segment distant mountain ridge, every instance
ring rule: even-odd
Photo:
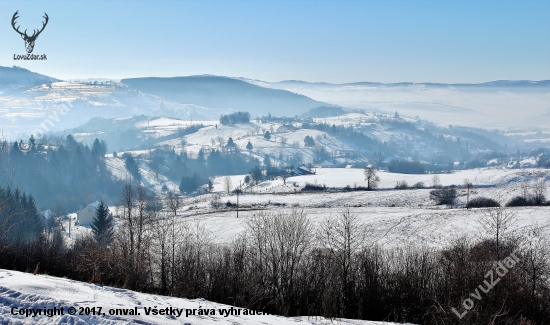
[[[40,85],[46,83],[56,82],[61,80],[33,72],[27,69],[22,68],[17,66],[10,67],[6,67],[0,66],[0,86],[35,86]]]
[[[286,85],[290,86],[293,85],[298,86],[302,85],[329,86],[378,86],[393,87],[416,86],[448,87],[478,87],[483,86],[506,87],[526,87],[524,86],[550,87],[550,80],[530,81],[532,80],[498,80],[480,83],[443,83],[421,82],[399,82],[393,83],[371,82],[365,81],[345,83],[312,82],[297,80],[284,80],[282,81],[270,83],[264,82],[263,83],[274,85]],[[249,80],[253,82],[255,81]]]
[[[241,111],[247,111],[254,115],[265,115],[269,113],[279,116],[283,115],[292,116],[302,113],[312,108],[327,104],[314,100],[306,96],[293,93],[285,90],[266,88],[234,78],[206,75],[202,76],[196,76],[165,78],[159,78],[155,77],[143,78],[122,79],[121,82],[130,88],[146,93],[162,97],[183,104],[194,104],[206,107],[217,108],[229,108]]]
[[[156,77],[122,79],[121,83],[107,78],[79,79],[83,81],[64,81],[19,67],[0,67],[0,125],[5,133],[12,135],[33,130],[62,103],[70,102],[74,107],[68,115],[54,124],[53,129],[69,128],[83,123],[96,116],[107,118],[128,117],[137,115],[160,116],[189,119],[216,120],[220,115],[238,111],[248,111],[253,118],[267,115],[291,117],[308,113],[312,109],[337,106],[347,111],[355,109],[367,112],[398,113],[403,116],[415,116],[443,125],[449,124],[485,127],[488,121],[494,126],[516,125],[522,123],[544,124],[548,119],[548,97],[550,93],[550,80],[531,81],[527,80],[498,80],[475,84],[416,83],[410,82],[388,83],[372,82],[334,83],[291,80],[272,82],[244,78],[207,75],[162,78]],[[324,116],[327,112],[317,111],[313,116],[320,114]]]

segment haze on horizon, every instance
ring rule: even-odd
[[[0,66],[19,66],[60,79],[110,78],[115,79],[155,76],[166,77],[210,74],[270,81],[293,80],[338,83],[366,81],[390,83],[397,82],[475,83],[497,80],[541,80],[550,79],[550,3],[546,1],[471,1],[449,2],[423,1],[288,1],[266,2],[236,1],[166,1],[148,2],[108,1],[80,2],[52,1],[6,1],[0,2]],[[25,53],[24,43],[10,25],[12,14],[18,10],[20,15],[18,22],[23,28],[31,30],[40,26],[44,12],[48,12],[51,21],[37,40],[34,54],[48,54],[48,61],[16,61],[12,55]]]

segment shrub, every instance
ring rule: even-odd
[[[397,189],[401,190],[406,189],[408,188],[408,184],[407,182],[403,180],[404,181],[400,181],[396,182],[395,189]]]
[[[509,200],[506,204],[507,207],[528,206],[529,204],[528,200],[521,196],[516,196]]]
[[[210,202],[210,206],[214,209],[218,209],[222,208],[223,205],[219,199],[215,199],[211,201]]]
[[[302,190],[303,191],[323,191],[324,189],[324,187],[320,185],[318,185],[306,183],[306,184]]]
[[[425,188],[425,184],[422,182],[418,182],[416,183],[411,187],[418,189],[423,189]]]
[[[441,188],[430,191],[430,199],[436,201],[438,205],[443,205],[445,204],[452,205],[454,204],[457,197],[457,192],[455,188],[451,187],[447,187],[445,188]]]
[[[547,204],[545,196],[542,194],[535,195],[537,194],[533,195],[530,195],[528,198],[528,202],[533,206],[540,206],[545,205]]]
[[[468,208],[473,208],[492,207],[500,207],[500,204],[495,200],[490,198],[482,197],[476,197],[469,201],[467,205],[465,206]]]
[[[537,196],[531,195],[526,198],[522,196],[518,196],[514,197],[507,202],[506,205],[508,207],[532,206],[537,206],[546,205],[545,198],[544,196]]]

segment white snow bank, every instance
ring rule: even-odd
[[[231,306],[210,302],[203,299],[196,299],[192,300],[140,293],[133,291],[85,283],[43,275],[37,275],[0,269],[0,324],[7,324],[124,324],[229,324],[322,324],[379,325],[392,323],[340,319],[331,321],[321,317],[303,317],[289,318],[273,315],[242,315],[245,309],[241,309],[241,315],[230,315],[226,317],[219,314],[219,309],[229,309]],[[63,315],[56,315],[49,317],[44,315],[24,316],[27,310],[43,311],[54,307],[63,308]],[[152,311],[146,315],[148,308],[163,310],[182,311],[181,316],[152,315]],[[215,315],[190,315],[186,317],[187,310],[197,309],[203,309],[214,310]],[[137,311],[138,315],[108,315],[117,309],[127,313]],[[94,307],[96,315],[79,315],[80,311]],[[77,313],[71,316],[68,311],[72,306]],[[23,315],[18,314],[23,311]]]

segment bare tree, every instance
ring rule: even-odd
[[[123,220],[123,229],[126,234],[122,237],[124,241],[129,240],[128,245],[125,251],[128,255],[126,260],[132,260],[134,255],[135,231],[135,227],[134,223],[133,212],[135,205],[135,191],[130,181],[127,181],[125,184],[121,195],[120,204],[122,211],[121,219]]]
[[[441,186],[440,178],[439,175],[435,174],[434,174],[432,178],[432,187],[437,188]]]
[[[521,254],[520,263],[523,270],[527,275],[531,283],[531,295],[535,297],[537,286],[544,286],[544,281],[547,281],[547,276],[550,272],[550,243],[544,236],[540,234],[538,230],[533,230],[527,237],[526,243],[525,241],[518,252]]]
[[[529,182],[527,178],[525,177],[524,176],[521,182],[520,183],[520,187],[522,192],[522,196],[526,201],[528,198],[529,189],[530,187]]]
[[[208,186],[208,192],[212,192],[213,190],[213,179],[211,178],[209,178],[207,186]]]
[[[181,207],[183,205],[183,201],[181,197],[171,192],[170,191],[166,199],[168,207],[172,213],[170,224],[171,232],[171,239],[170,243],[171,247],[171,257],[170,261],[172,266],[171,272],[172,278],[174,277],[176,272],[175,268],[176,248],[176,222],[177,212]]]
[[[378,177],[375,169],[371,167],[368,167],[364,169],[365,180],[367,181],[367,189],[370,190],[377,188],[380,178]]]
[[[359,216],[353,213],[347,208],[336,216],[326,217],[320,224],[317,236],[318,240],[318,245],[327,249],[330,256],[338,267],[336,271],[338,283],[340,286],[340,298],[343,309],[343,315],[351,314],[352,308],[352,304],[351,297],[356,274],[353,270],[355,257],[366,245],[368,232],[365,225],[360,222]]]
[[[497,207],[488,210],[484,217],[480,221],[481,225],[485,231],[486,235],[494,242],[495,252],[497,260],[500,260],[503,245],[508,241],[513,239],[511,237],[512,233],[511,231],[516,222],[516,216],[513,212],[502,207]]]
[[[289,140],[285,137],[281,137],[281,143],[283,147],[285,147],[288,141]]]
[[[232,181],[230,176],[226,176],[224,179],[224,187],[227,192],[229,195],[232,188]]]
[[[225,143],[225,139],[221,136],[219,136],[215,139],[217,140],[220,147],[223,147]]]
[[[176,226],[176,221],[174,217],[166,214],[154,220],[152,231],[152,241],[151,264],[152,262],[151,270],[155,275],[152,276],[153,279],[160,279],[160,287],[161,293],[169,294],[168,290],[172,285],[176,270],[176,249],[180,235],[180,228]]]
[[[76,271],[88,275],[90,278],[90,282],[95,283],[102,283],[101,275],[101,271],[106,265],[108,263],[110,250],[96,243],[96,241],[90,236],[85,236],[87,237],[80,238],[75,245],[78,249],[79,253],[76,258],[79,261],[76,264]]]
[[[275,304],[284,314],[288,314],[290,309],[297,301],[297,280],[299,273],[299,266],[312,245],[312,228],[306,214],[301,210],[293,210],[287,213],[258,213],[249,218],[246,223],[246,233],[247,241],[254,257],[255,267],[266,275],[265,281],[266,287],[270,289],[270,294],[275,297]]]
[[[150,195],[143,186],[134,186],[131,182],[127,182],[123,189],[120,200],[120,208],[119,212],[122,223],[117,229],[115,237],[117,249],[120,249],[122,269],[124,270],[125,278],[125,284],[130,288],[140,289],[143,286],[147,276],[146,271],[150,241],[150,228],[151,220],[155,218],[157,213],[155,209],[156,204],[154,196]]]
[[[464,179],[464,187],[468,188],[467,189],[467,207],[469,204],[470,189],[473,185],[472,182],[468,179]]]
[[[385,157],[382,151],[377,151],[373,154],[372,158],[376,165],[377,170],[381,169],[380,168],[381,163],[384,161]]]
[[[154,219],[156,212],[154,209],[155,199],[152,195],[148,193],[144,186],[138,186],[136,193],[136,211],[137,213],[136,218],[137,246],[137,250],[140,255],[138,257],[138,263],[142,261],[143,257],[142,255],[144,251],[143,244],[146,240],[145,238],[147,229],[152,219]]]
[[[533,186],[533,203],[537,205],[542,205],[545,203],[546,199],[545,194],[546,196],[546,184],[545,179],[546,178],[542,177],[536,180]]]
[[[285,173],[281,175],[281,179],[283,180],[284,185],[286,185],[286,180],[288,179],[289,175]]]
[[[177,216],[177,212],[183,205],[183,197],[179,196],[171,191],[167,194],[166,200],[166,204],[170,211],[171,211],[173,216],[175,217]]]

